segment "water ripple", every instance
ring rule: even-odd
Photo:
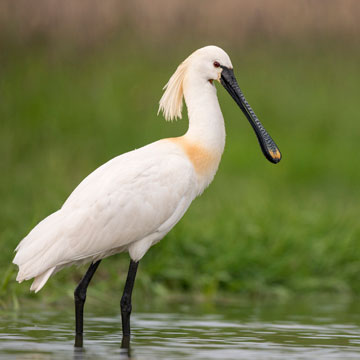
[[[132,339],[131,358],[140,360],[147,359],[225,359],[354,359],[360,356],[360,328],[358,319],[352,322],[348,320],[343,323],[331,316],[331,312],[318,317],[297,316],[288,316],[279,320],[269,319],[264,315],[241,316],[234,311],[230,316],[189,314],[190,313],[135,313],[132,319],[133,335]],[[73,351],[73,314],[61,314],[49,312],[31,312],[14,316],[2,316],[0,323],[0,359],[74,359],[78,360],[89,359],[127,359],[129,354],[120,348],[120,323],[118,313],[105,316],[87,314],[85,320],[85,351]]]

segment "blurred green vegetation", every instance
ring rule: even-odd
[[[157,245],[148,252],[141,262],[136,285],[136,296],[146,301],[159,298],[164,299],[180,294],[203,298],[212,298],[229,294],[256,297],[283,297],[321,292],[351,296],[360,296],[360,242],[359,145],[360,123],[359,118],[360,52],[347,44],[325,43],[321,46],[278,44],[255,44],[241,49],[225,48],[231,57],[239,83],[249,102],[283,153],[283,162],[275,166],[265,161],[252,130],[240,110],[222,87],[218,85],[218,93],[227,126],[227,144],[218,173],[210,187],[191,207],[179,224]],[[43,218],[60,207],[68,195],[85,176],[112,157],[164,137],[180,135],[186,131],[187,118],[171,124],[156,115],[162,88],[179,63],[196,47],[185,46],[172,51],[159,50],[155,52],[145,47],[114,44],[98,49],[52,51],[41,47],[13,48],[1,55],[0,100],[0,196],[2,205],[0,209],[0,306],[15,306],[24,299],[58,303],[70,300],[76,283],[87,267],[65,269],[53,277],[39,294],[29,294],[30,281],[19,285],[15,282],[16,268],[11,263],[17,243]],[[91,286],[91,297],[104,300],[105,296],[120,298],[128,266],[128,256],[123,254],[114,256],[102,262]]]

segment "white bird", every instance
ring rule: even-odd
[[[185,136],[163,139],[116,157],[95,170],[78,185],[59,210],[45,218],[20,242],[16,249],[17,253],[13,261],[19,268],[16,281],[34,279],[30,289],[38,292],[50,277],[66,266],[90,262],[90,267],[75,292],[76,314],[76,346],[82,346],[83,310],[87,287],[101,259],[120,252],[128,251],[131,259],[127,281],[121,303],[122,307],[123,337],[130,337],[131,295],[138,263],[151,246],[160,241],[179,221],[195,198],[200,195],[213,179],[218,168],[225,144],[225,129],[223,116],[218,102],[214,80],[221,82],[243,111],[254,129],[264,155],[273,163],[280,161],[281,155],[276,145],[261,124],[245,99],[235,79],[230,58],[220,47],[208,46],[197,50],[181,63],[165,87],[165,91],[160,101],[159,112],[162,111],[167,121],[182,117],[183,97],[188,110],[189,126]]]

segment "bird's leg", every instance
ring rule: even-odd
[[[121,307],[122,327],[123,334],[122,343],[122,348],[129,348],[130,332],[130,316],[132,308],[131,302],[131,298],[134,284],[137,270],[139,262],[132,261],[131,259],[130,263],[127,277],[123,294],[120,303]]]
[[[74,292],[75,309],[76,332],[75,337],[75,347],[83,347],[83,312],[86,296],[87,288],[91,280],[101,261],[100,259],[96,262],[91,264],[88,269],[86,273],[82,279],[79,283]]]

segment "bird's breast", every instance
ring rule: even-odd
[[[185,155],[192,164],[198,178],[205,182],[207,186],[212,180],[218,168],[221,157],[221,152],[210,148],[205,146],[199,142],[196,142],[186,138],[186,136],[182,136],[180,137],[170,138],[166,140],[173,142],[183,151]]]

